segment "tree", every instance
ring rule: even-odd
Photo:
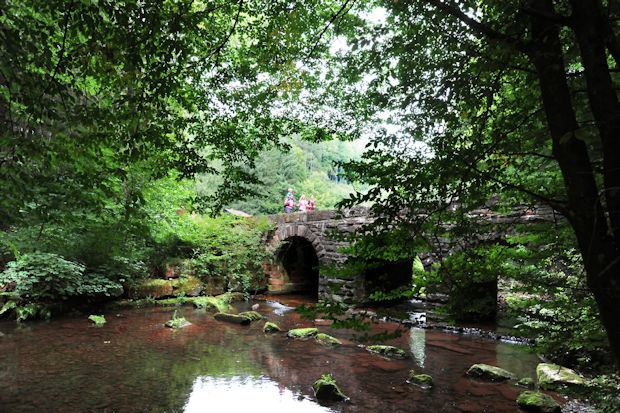
[[[181,0],[154,1],[146,0],[100,1],[54,0],[45,2],[0,0],[0,176],[3,194],[0,204],[0,220],[4,229],[14,222],[46,222],[77,205],[97,210],[113,194],[121,194],[131,168],[137,165],[146,180],[166,175],[170,169],[178,169],[184,177],[209,170],[216,159],[222,164],[224,180],[214,200],[220,205],[246,191],[245,183],[256,182],[256,176],[240,166],[251,166],[261,149],[280,145],[280,138],[300,129],[299,122],[285,113],[284,106],[299,93],[299,79],[304,73],[293,64],[302,55],[311,63],[311,50],[324,48],[321,30],[340,3],[310,1],[293,7],[289,2],[256,0],[221,1]],[[125,199],[125,206],[140,205],[139,190],[133,199]]]
[[[620,311],[616,303],[620,290],[620,105],[617,97],[619,52],[618,33],[618,3],[599,0],[567,0],[487,1],[420,0],[416,1],[376,1],[366,6],[386,9],[385,24],[368,24],[348,39],[350,48],[341,53],[341,66],[334,70],[340,81],[328,87],[329,92],[346,96],[347,109],[359,123],[386,118],[399,127],[395,132],[377,131],[363,162],[345,165],[351,177],[374,185],[376,189],[352,198],[347,205],[363,201],[376,202],[376,212],[385,216],[376,225],[400,222],[419,235],[437,233],[437,222],[457,219],[470,209],[483,206],[492,194],[501,193],[503,198],[533,204],[546,203],[562,214],[572,228],[587,271],[587,284],[595,297],[612,351],[620,361]],[[403,211],[426,211],[423,217]]]

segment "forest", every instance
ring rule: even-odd
[[[360,271],[373,259],[383,262],[414,260],[422,253],[441,254],[438,241],[475,238],[482,230],[467,212],[489,208],[508,214],[516,207],[551,207],[559,216],[555,222],[526,228],[500,243],[472,245],[446,257],[431,272],[415,271],[407,288],[376,293],[376,302],[446,291],[463,291],[501,276],[508,292],[503,305],[518,322],[519,334],[534,338],[536,352],[600,379],[599,402],[608,407],[617,402],[620,331],[620,3],[609,0],[405,0],[299,0],[0,0],[0,315],[21,320],[52,317],[85,304],[96,307],[158,271],[169,257],[192,258],[206,274],[221,274],[247,294],[264,256],[258,245],[266,223],[236,219],[221,212],[231,208],[254,215],[281,214],[287,189],[316,198],[318,210],[368,205],[378,219],[349,236],[350,271]],[[444,310],[454,318],[479,314],[472,301],[455,294]]]

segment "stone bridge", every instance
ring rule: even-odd
[[[348,298],[363,299],[370,291],[371,278],[379,274],[362,274],[348,278],[332,277],[319,268],[319,264],[326,265],[343,262],[348,258],[337,250],[346,243],[334,239],[330,234],[350,232],[364,224],[373,222],[368,207],[356,207],[345,211],[339,216],[336,210],[324,210],[272,215],[266,216],[267,220],[278,226],[265,237],[266,250],[274,252],[272,258],[262,266],[268,281],[268,289],[270,293],[304,292],[316,292],[319,299],[330,299],[340,301]],[[468,216],[490,225],[496,232],[485,234],[484,239],[491,241],[503,239],[514,226],[520,224],[555,221],[558,217],[553,210],[543,207],[535,208],[525,207],[515,208],[510,214],[499,214],[487,209],[483,209],[470,212]],[[412,276],[412,262],[406,263],[387,263],[374,272],[388,273],[398,282],[406,283]],[[427,270],[436,257],[431,253],[419,255]],[[329,285],[341,285],[340,289],[334,293]],[[501,232],[497,232],[497,228],[504,228]]]

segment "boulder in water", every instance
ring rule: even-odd
[[[558,390],[565,387],[579,388],[585,385],[584,379],[571,369],[554,364],[546,363],[540,363],[536,369],[539,386],[546,390]]]
[[[495,381],[501,381],[518,378],[514,374],[504,369],[498,367],[485,364],[473,364],[469,369],[466,374],[472,377],[484,380]]]
[[[262,319],[262,315],[255,311],[246,311],[248,312],[243,312],[238,314],[238,315],[247,317],[252,321],[256,321]]]
[[[432,376],[431,376],[427,374],[415,374],[414,370],[410,370],[410,373],[407,381],[412,384],[418,385],[419,386],[423,388],[429,388],[433,386],[433,381]]]
[[[239,315],[238,315],[219,312],[214,314],[214,318],[219,321],[222,321],[237,324],[245,325],[250,324],[251,320],[247,317]]]
[[[330,374],[326,375],[322,375],[322,377],[313,384],[313,389],[318,400],[323,400],[340,401],[347,400],[347,397],[343,394]]]
[[[403,350],[392,346],[386,345],[372,345],[367,347],[366,346],[366,350],[373,354],[380,355],[387,358],[392,358],[403,359],[407,357],[407,353]]]
[[[316,340],[321,344],[326,346],[341,345],[342,343],[339,339],[323,333],[318,333],[316,336]]]
[[[280,332],[281,330],[279,326],[272,322],[266,322],[263,329],[264,333],[273,333]]]
[[[319,333],[318,332],[317,328],[298,328],[300,329],[295,329],[287,331],[287,336],[290,338],[298,339],[302,340],[306,340],[317,335]]]
[[[518,407],[526,412],[543,413],[561,413],[561,406],[550,396],[546,394],[534,391],[525,391],[518,397],[517,402]]]

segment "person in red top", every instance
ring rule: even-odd
[[[295,205],[295,201],[292,188],[289,188],[288,193],[284,201],[285,213],[292,213],[293,209]]]
[[[313,195],[311,195],[308,201],[307,207],[307,211],[313,211],[315,208],[315,201]]]

